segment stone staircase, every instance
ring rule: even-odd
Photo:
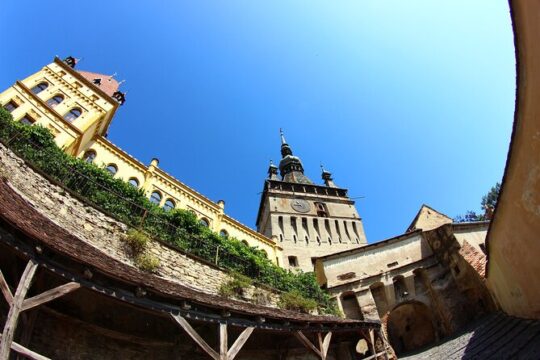
[[[497,311],[475,322],[452,337],[445,339],[440,343],[430,348],[400,357],[400,359],[418,360],[451,359],[540,359],[540,321],[515,318]]]

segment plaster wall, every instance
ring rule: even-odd
[[[421,260],[432,255],[431,249],[420,233],[412,233],[399,239],[391,240],[385,244],[374,244],[341,256],[332,256],[327,259],[321,259],[324,274],[329,288],[341,285],[353,281],[382,274],[392,269],[404,266]],[[354,275],[344,276],[344,274],[354,273]]]
[[[514,30],[517,59],[517,98],[512,139],[499,199],[487,240],[488,255],[487,278],[488,285],[503,310],[511,315],[527,318],[540,319],[540,263],[537,258],[540,253],[540,242],[538,238],[540,230],[540,105],[537,98],[540,91],[540,48],[538,41],[540,34],[540,23],[537,18],[540,11],[540,3],[535,1],[518,0],[510,2]]]

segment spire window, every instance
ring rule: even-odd
[[[62,102],[63,102],[65,96],[58,94],[54,96],[47,101],[47,105],[52,108],[53,108]]]
[[[42,82],[35,86],[31,89],[32,93],[37,94],[38,94],[44,90],[48,88],[48,83],[46,82]]]
[[[82,114],[82,110],[79,108],[74,108],[70,110],[64,115],[64,119],[69,122],[73,122],[76,119]]]

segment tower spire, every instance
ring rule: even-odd
[[[281,150],[282,158],[284,158],[288,155],[292,155],[292,150],[285,140],[284,134],[282,128],[280,128],[281,147]]]

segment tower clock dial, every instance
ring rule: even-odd
[[[306,213],[310,211],[310,206],[308,202],[306,200],[302,199],[293,199],[291,202],[291,207],[296,211],[302,213]]]

